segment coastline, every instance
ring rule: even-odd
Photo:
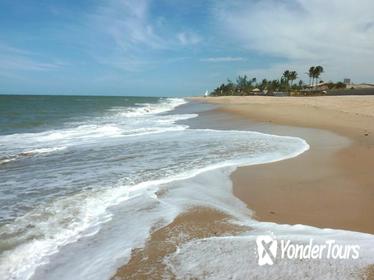
[[[348,231],[326,231],[338,239],[340,234],[352,234],[355,241],[356,231],[360,240],[361,232],[373,233],[372,217],[373,213],[371,203],[373,199],[370,177],[371,151],[373,140],[370,126],[365,131],[364,126],[349,126],[344,134],[344,126],[327,130],[326,124],[298,123],[275,118],[271,113],[275,108],[269,108],[269,115],[261,115],[261,109],[253,110],[260,115],[254,115],[251,105],[237,104],[235,99],[198,98],[197,103],[218,103],[217,108],[204,112],[198,118],[187,121],[191,128],[208,127],[214,129],[248,129],[265,133],[301,137],[311,144],[311,149],[295,158],[267,164],[238,167],[231,175],[233,193],[248,209],[248,217],[256,218],[253,225],[275,230],[289,228],[293,231],[302,229],[304,235],[313,234],[315,228],[308,227],[343,229]],[[233,221],[234,217],[215,208],[195,206],[186,209],[174,219],[173,223],[152,232],[143,247],[133,249],[129,262],[118,269],[112,279],[139,279],[166,276],[175,277],[175,271],[169,269],[179,262],[165,263],[165,256],[177,257],[185,247],[193,246],[194,242],[222,242],[219,248],[224,248],[226,242],[237,236],[245,236],[252,230],[251,225],[239,226]],[[201,261],[197,255],[195,263],[190,265],[189,276],[199,278],[201,272]],[[371,262],[365,265],[358,278],[372,279],[373,275]],[[341,265],[328,263],[324,273],[332,273],[338,277]],[[245,272],[255,276],[257,264],[245,263]],[[354,167],[354,177],[347,182],[347,170]],[[356,188],[359,182],[367,182],[364,189]],[[305,113],[308,109],[303,108],[298,112],[291,112],[291,115]],[[317,228],[317,237],[325,230]],[[214,185],[214,181],[207,181],[205,186]],[[328,182],[332,187],[327,189],[323,182]],[[277,270],[270,271],[270,275],[278,275]],[[360,136],[363,129],[369,136]],[[360,168],[366,163],[366,168],[360,173]],[[246,244],[250,244],[254,239],[246,239]],[[355,160],[351,160],[353,154],[358,156]],[[332,117],[328,111],[326,117]],[[370,120],[372,116],[364,116]],[[223,104],[229,100],[229,105]],[[312,270],[304,268],[313,274]],[[332,112],[333,115],[341,113]],[[365,253],[370,255],[370,250]],[[352,261],[349,265],[355,265]]]
[[[269,97],[229,97],[199,98],[198,102],[207,102],[221,105],[217,111],[227,112],[260,123],[267,123],[269,127],[256,127],[261,132],[287,134],[288,129],[278,125],[283,125],[326,130],[349,139],[348,145],[337,145],[335,140],[329,141],[327,137],[322,139],[317,133],[310,133],[297,132],[291,136],[299,136],[311,144],[311,150],[295,158],[270,164],[244,167],[239,167],[232,175],[234,194],[247,204],[254,212],[254,216],[257,220],[274,222],[284,224],[305,224],[323,228],[335,228],[369,233],[374,234],[374,180],[371,169],[374,164],[374,96],[356,97],[283,97],[279,98]]]

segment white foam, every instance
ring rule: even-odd
[[[136,104],[140,107],[134,108],[130,108],[126,110],[127,111],[121,113],[122,116],[129,117],[137,117],[147,115],[153,115],[170,111],[174,109],[179,106],[187,103],[184,99],[180,98],[167,98],[162,102],[157,104],[151,103],[144,103]]]
[[[171,271],[175,274],[177,279],[362,279],[363,269],[368,265],[373,262],[373,257],[362,257],[358,260],[336,260],[332,259],[302,260],[292,260],[282,259],[277,261],[274,265],[262,267],[257,264],[256,245],[256,238],[257,234],[248,233],[247,235],[239,236],[216,237],[194,240],[185,244],[179,248],[177,252],[167,257],[165,261]],[[367,252],[374,253],[370,249],[373,244],[373,237],[369,237],[363,242],[356,239],[351,239],[352,244],[361,244],[361,249],[365,248]],[[318,237],[318,231],[312,235]],[[292,227],[288,230],[292,233]]]
[[[68,147],[62,146],[60,147],[42,148],[30,150],[22,152],[22,153],[20,154],[25,155],[42,154],[65,150]]]
[[[24,157],[28,157],[40,154],[47,154],[64,150],[68,147],[64,146],[60,146],[62,147],[41,148],[38,148],[30,150],[25,150],[21,152],[18,154],[13,155],[9,155],[4,158],[1,158],[0,161],[0,165],[8,163]]]
[[[237,166],[267,163],[295,157],[309,149],[309,145],[302,139],[245,131],[222,131],[206,129],[189,129],[187,125],[176,124],[177,121],[196,117],[196,114],[184,114],[164,115],[160,114],[186,102],[177,98],[162,103],[161,107],[148,105],[125,112],[116,111],[115,119],[109,117],[96,124],[88,124],[47,132],[5,136],[0,141],[21,146],[27,145],[27,149],[20,150],[39,153],[54,153],[69,147],[76,148],[81,156],[102,151],[96,155],[101,160],[112,159],[103,164],[94,160],[81,158],[74,165],[74,171],[69,166],[61,166],[64,175],[56,179],[57,183],[45,186],[51,189],[62,186],[67,187],[76,181],[94,181],[101,172],[111,174],[108,180],[120,173],[122,178],[117,182],[98,181],[105,186],[90,185],[87,190],[56,199],[33,210],[5,227],[0,228],[0,234],[15,235],[10,241],[20,245],[0,255],[0,275],[7,279],[30,279],[34,274],[35,279],[69,279],[78,277],[82,279],[102,279],[109,278],[118,265],[126,263],[132,248],[142,246],[151,230],[166,225],[187,208],[198,205],[212,207],[231,215],[235,222],[256,229],[239,239],[235,237],[199,240],[183,245],[178,252],[165,260],[180,278],[200,277],[199,272],[190,268],[206,265],[208,276],[225,278],[235,268],[234,275],[245,276],[248,270],[240,270],[235,263],[217,257],[219,250],[228,251],[227,257],[234,257],[237,249],[240,257],[249,249],[243,243],[253,239],[253,235],[275,230],[278,234],[298,238],[302,236],[330,236],[338,233],[304,226],[289,226],[258,222],[250,218],[250,211],[242,202],[232,195],[229,175]],[[339,238],[346,240],[353,237],[362,239],[363,244],[372,244],[371,237],[343,232]],[[131,170],[106,152],[132,157]],[[165,196],[157,197],[157,191],[161,188],[167,190]],[[64,174],[67,169],[71,173],[81,171],[70,179]],[[219,260],[228,262],[215,272]],[[211,265],[203,260],[211,260],[215,254],[217,259]],[[147,177],[140,180],[135,176]],[[61,170],[56,167],[52,173]],[[201,253],[198,248],[207,250]],[[125,149],[130,149],[125,153],[121,152]],[[193,254],[198,262],[193,260]]]
[[[55,257],[52,261],[58,264],[36,274],[36,279],[71,279],[78,275],[83,279],[109,279],[119,265],[125,264],[128,260],[132,248],[142,246],[151,229],[155,230],[170,223],[178,214],[192,206],[213,207],[230,215],[235,223],[248,227],[249,231],[239,236],[214,237],[203,239],[196,239],[184,244],[175,252],[164,259],[165,263],[178,279],[246,279],[250,278],[261,279],[354,279],[361,276],[362,269],[373,262],[374,252],[374,235],[338,230],[322,229],[301,225],[279,225],[272,223],[259,222],[250,218],[250,211],[243,202],[232,195],[232,186],[228,175],[236,168],[230,167],[217,169],[202,173],[187,180],[152,182],[157,185],[145,192],[139,192],[146,184],[139,185],[137,190],[133,190],[131,203],[118,204],[118,209],[112,211],[116,214],[116,218],[104,225],[101,231],[87,241],[80,241],[88,243],[76,248],[70,248]],[[279,238],[295,240],[302,243],[311,237],[318,242],[322,242],[327,239],[334,239],[341,244],[357,244],[361,246],[360,259],[356,261],[309,261],[280,262],[272,267],[261,267],[257,265],[257,258],[255,246],[255,238],[259,235],[268,234],[270,231]],[[160,197],[155,196],[158,186],[167,191]]]
[[[189,126],[174,124],[180,120],[184,120],[196,117],[198,114],[189,114],[163,115],[155,116],[158,114],[167,112],[187,102],[183,99],[179,98],[165,98],[160,103],[150,104],[151,103],[142,104],[137,108],[125,108],[126,112],[122,112],[112,115],[95,118],[90,122],[78,125],[60,129],[56,129],[34,133],[20,133],[0,136],[0,145],[9,149],[4,152],[10,155],[9,158],[21,153],[26,149],[43,151],[43,149],[47,150],[52,149],[47,146],[72,146],[95,141],[99,138],[108,138],[127,137],[181,130],[187,129]],[[3,159],[0,163],[5,163],[11,161],[8,159]],[[16,149],[21,147],[23,150]],[[44,144],[46,147],[40,147]]]
[[[105,116],[92,120],[96,124],[88,123],[80,124],[76,126],[61,129],[57,129],[34,133],[22,133],[0,136],[0,145],[6,149],[1,152],[6,156],[0,158],[0,165],[6,164],[14,161],[22,159],[26,156],[31,156],[39,154],[48,154],[79,145],[95,144],[96,141],[107,141],[107,139],[125,137],[143,136],[153,134],[185,130],[189,126],[176,124],[177,121],[184,120],[197,117],[197,114],[158,115],[158,114],[167,112],[187,102],[183,99],[179,98],[165,98],[158,103],[152,104],[148,103],[144,104],[139,104],[139,108],[125,109],[131,112],[123,113],[124,108],[116,109],[117,113],[109,117]]]
[[[16,160],[16,158],[14,157],[9,157],[11,158],[6,158],[0,159],[0,165],[3,164],[5,164]]]
[[[246,227],[248,231],[236,236],[213,237],[201,239],[195,239],[183,244],[173,253],[165,258],[164,262],[177,279],[362,279],[363,272],[367,266],[374,263],[374,235],[343,230],[324,229],[303,225],[283,225],[257,221],[251,218],[250,212],[244,203],[232,195],[232,184],[228,175],[235,169],[229,168],[223,168],[204,173],[176,187],[169,190],[165,199],[169,202],[190,206],[199,205],[212,207],[231,216],[233,223]],[[290,240],[294,242],[307,244],[311,238],[317,243],[323,244],[327,240],[336,240],[337,244],[360,245],[360,255],[358,260],[336,260],[332,259],[310,260],[277,260],[273,266],[258,266],[257,261],[256,236],[273,234],[278,240]]]
[[[27,279],[32,276],[36,268],[49,262],[49,257],[57,252],[59,248],[76,241],[83,236],[97,232],[100,224],[110,221],[113,217],[108,208],[145,193],[150,193],[156,198],[155,193],[160,185],[169,184],[176,181],[186,180],[204,172],[224,167],[231,167],[239,165],[257,164],[276,161],[296,156],[308,149],[308,144],[302,139],[290,137],[272,136],[260,133],[237,131],[191,130],[191,137],[201,136],[208,132],[212,140],[220,134],[245,137],[249,139],[268,138],[278,143],[290,141],[293,145],[291,151],[282,151],[278,154],[258,155],[252,158],[246,158],[227,160],[200,168],[194,169],[161,179],[148,181],[131,186],[125,185],[94,192],[86,192],[60,199],[47,207],[43,205],[40,209],[36,209],[28,214],[17,219],[15,223],[5,229],[8,235],[23,229],[30,223],[35,223],[36,232],[32,231],[28,234],[45,236],[25,243],[11,251],[4,253],[1,258],[0,274],[7,275],[21,279]],[[201,198],[202,194],[201,190],[193,192]],[[208,195],[205,200],[200,202],[209,205]],[[228,207],[221,202],[220,207],[224,209]],[[34,217],[41,217],[42,225],[38,220]],[[196,204],[196,199],[188,201]],[[238,140],[232,137],[233,144]],[[182,208],[179,204],[174,208]],[[214,197],[218,194],[210,193]],[[151,228],[152,224],[146,226]]]

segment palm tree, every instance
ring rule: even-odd
[[[290,72],[291,71],[288,70],[284,71],[284,72],[282,76],[283,79],[288,82],[290,78]]]
[[[274,91],[278,91],[280,86],[280,82],[278,80],[274,80],[269,83],[269,84],[272,90]]]
[[[255,77],[251,79],[253,80],[252,81],[251,80],[252,84],[255,84],[257,80]]]
[[[309,68],[308,75],[310,79],[310,86],[313,86],[314,82],[315,72],[315,67],[313,66]]]
[[[268,84],[268,80],[267,79],[263,79],[260,85],[259,86],[261,90],[267,89]]]
[[[314,66],[310,67],[308,73],[307,73],[310,79],[310,85],[313,86],[317,85],[318,81],[318,79],[320,76],[324,71],[323,67],[319,65],[318,66]]]
[[[324,71],[323,67],[319,65],[320,66],[316,66],[315,68],[314,75],[315,73],[316,83],[317,85],[318,79],[320,76],[320,74],[324,72]]]
[[[292,71],[288,73],[290,74],[289,75],[288,77],[291,82],[291,88],[293,84],[293,81],[297,79],[298,75],[296,71]]]

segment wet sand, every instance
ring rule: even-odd
[[[322,129],[333,132],[350,140],[349,145],[340,146],[320,137],[320,131],[312,134],[297,132],[290,135],[303,137],[312,146],[309,151],[296,158],[271,164],[245,167],[239,168],[232,176],[234,187],[234,194],[247,203],[248,207],[254,211],[254,217],[258,220],[290,224],[305,224],[325,228],[343,229],[374,234],[374,177],[373,173],[374,161],[374,96],[316,97],[284,97],[280,98],[272,97],[256,97],[230,97],[199,99],[203,102],[210,102],[222,105],[220,110],[263,123],[278,124],[301,127]],[[276,132],[287,135],[287,128],[277,128]],[[263,129],[259,131],[272,133],[271,129]]]
[[[201,124],[199,118],[190,121],[191,127],[207,127],[215,129],[248,129],[281,135],[299,136],[307,140],[311,147],[309,151],[296,158],[269,164],[238,168],[232,175],[234,194],[247,204],[248,208],[252,209],[254,218],[258,220],[292,224],[305,224],[325,228],[337,228],[370,233],[374,233],[374,178],[372,168],[374,164],[374,98],[370,99],[370,108],[363,109],[359,106],[354,110],[349,107],[348,100],[338,101],[343,103],[343,109],[329,108],[324,101],[294,97],[296,104],[291,100],[276,98],[267,100],[260,97],[248,98],[201,98],[197,102],[209,102],[218,104],[220,108],[200,114],[205,124]],[[194,239],[216,236],[235,235],[249,229],[230,224],[230,216],[211,208],[195,207],[179,215],[171,224],[152,232],[144,247],[133,250],[130,261],[118,270],[112,279],[159,279],[163,277],[174,279],[172,271],[165,265],[164,257],[178,250],[179,245]],[[368,279],[372,279],[372,266],[366,271]]]
[[[179,215],[172,223],[165,227],[153,232],[147,242],[144,248],[134,249],[130,261],[124,266],[119,269],[112,280],[125,279],[174,279],[174,275],[170,268],[165,264],[164,260],[165,256],[175,252],[180,245],[196,238],[200,239],[212,236],[216,236],[235,235],[249,228],[231,225],[228,216],[220,212],[210,208],[197,207]]]

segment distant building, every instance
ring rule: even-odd
[[[312,86],[307,86],[305,87],[311,90],[316,90],[320,91],[322,90],[326,90],[330,89],[328,87],[328,83],[326,82],[321,82]]]
[[[349,85],[351,84],[351,79],[349,78],[345,78],[344,80],[344,84]]]
[[[256,95],[261,93],[261,90],[257,88],[254,89],[250,92],[254,94]]]

